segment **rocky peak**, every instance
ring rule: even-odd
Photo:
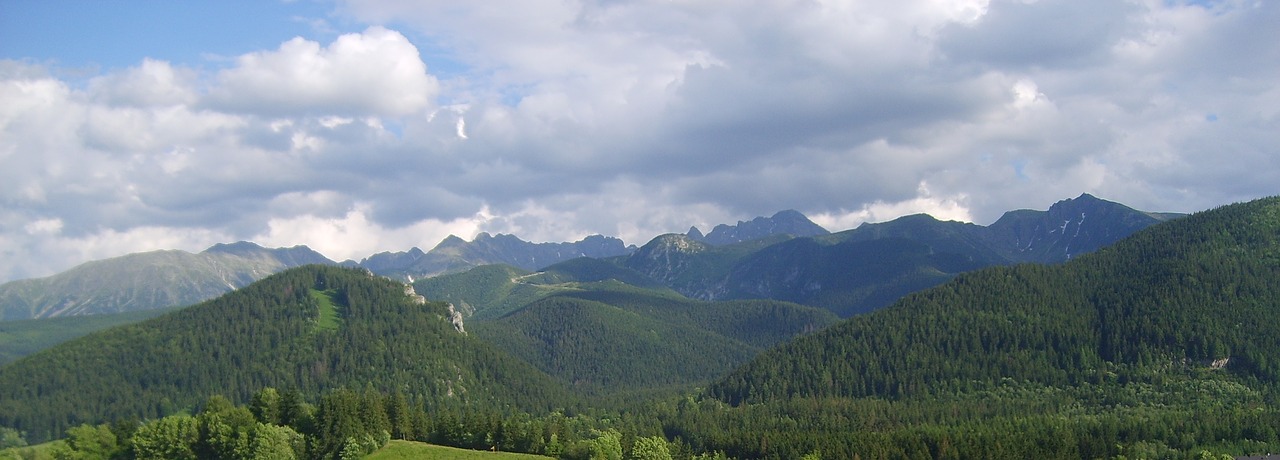
[[[757,217],[749,221],[740,221],[735,225],[720,224],[704,237],[697,239],[713,245],[724,245],[754,240],[778,234],[788,234],[798,237],[807,237],[823,235],[830,233],[826,229],[814,223],[801,213],[794,210],[786,210],[775,213],[772,217]]]

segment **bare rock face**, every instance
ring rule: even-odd
[[[455,309],[455,306],[451,303],[447,304],[450,316],[450,320],[458,332],[466,336],[463,320],[463,317],[461,313]]]
[[[463,315],[455,307],[452,303],[447,303],[448,315],[448,319],[459,333],[466,334],[463,321]],[[404,284],[404,294],[411,299],[415,304],[422,305],[426,305],[426,298],[418,293],[411,284]]]
[[[411,298],[414,303],[420,305],[425,305],[426,301],[425,297],[418,294],[416,292],[411,284],[405,284],[404,288],[404,292],[406,296]]]

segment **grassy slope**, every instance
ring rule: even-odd
[[[478,451],[433,445],[419,442],[396,440],[392,440],[387,445],[364,458],[368,460],[395,460],[404,459],[427,460],[516,460],[545,459],[552,458],[537,455],[497,452]]]
[[[317,302],[319,308],[319,312],[316,329],[320,331],[336,331],[340,324],[340,320],[338,308],[334,301],[333,296],[337,293],[332,290],[321,291],[313,289],[310,292],[312,298]]]

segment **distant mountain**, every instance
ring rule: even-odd
[[[723,287],[724,279],[739,261],[756,252],[778,243],[794,239],[791,235],[777,234],[766,237],[728,245],[716,246],[693,239],[687,235],[667,234],[658,236],[628,256],[610,259],[621,266],[642,274],[689,297],[705,300],[716,300],[726,298]]]
[[[770,218],[758,217],[750,221],[740,221],[735,225],[720,224],[714,227],[711,232],[704,236],[700,230],[693,226],[685,236],[692,239],[714,245],[723,245],[744,242],[777,235],[790,235],[794,237],[807,237],[824,235],[830,233],[826,229],[810,221],[807,217],[795,210],[787,210],[776,213]]]
[[[1141,212],[1120,204],[1100,199],[1088,194],[1083,194],[1077,198],[1057,202],[1046,211],[1023,210],[1008,212],[986,229],[986,238],[1010,261],[1050,263],[1067,261],[1076,256],[1095,251],[1146,227],[1181,216],[1181,214]]]
[[[446,303],[427,302],[400,283],[367,274],[364,270],[311,265],[281,272],[218,298],[147,321],[96,333],[57,346],[0,368],[0,425],[24,431],[33,443],[59,437],[69,426],[125,419],[153,419],[182,411],[190,412],[212,394],[222,394],[241,404],[263,387],[296,389],[309,396],[336,388],[408,389],[416,402],[436,409],[547,411],[570,404],[564,387],[540,371],[453,327]]]
[[[706,236],[694,227],[685,235],[661,235],[640,248],[625,245],[620,239],[595,235],[573,243],[529,243],[511,235],[481,233],[471,243],[451,235],[427,253],[415,248],[405,252],[385,252],[342,265],[363,267],[379,275],[405,280],[460,272],[487,264],[504,264],[524,270],[535,270],[581,257],[607,260],[693,298],[708,300],[764,298],[786,300],[826,308],[845,316],[878,308],[909,292],[939,283],[961,272],[984,266],[1026,262],[1056,263],[1099,248],[1135,231],[1178,215],[1141,212],[1085,194],[1053,205],[1048,211],[1011,211],[990,227],[954,222],[942,222],[922,214],[832,234],[794,210],[731,225],[718,225]],[[333,263],[308,248],[266,249],[249,242],[217,245],[197,255],[178,251],[157,251],[92,262],[48,278],[16,281],[0,286],[0,320],[130,311],[196,303],[286,268],[311,263]],[[918,245],[887,240],[905,239]]]
[[[662,235],[624,259],[615,259],[619,264],[640,272],[688,296],[706,300],[757,298],[779,299],[826,308],[844,317],[878,309],[911,292],[942,283],[960,273],[989,266],[1022,263],[1058,263],[1111,244],[1138,230],[1181,215],[1145,213],[1086,194],[1056,203],[1047,211],[1013,210],[989,227],[969,223],[941,221],[924,214],[901,217],[889,222],[869,224],[838,233],[798,238],[777,234],[771,239],[755,240],[754,247],[739,245],[712,246],[687,235]]]
[[[304,246],[270,249],[246,242],[219,244],[197,254],[174,250],[139,253],[86,263],[50,277],[15,281],[0,285],[0,320],[39,318],[146,310],[196,303],[219,295],[288,268],[309,264],[334,264],[330,260]]]
[[[408,252],[382,253],[371,256],[355,265],[369,269],[376,274],[403,279],[428,277],[459,272],[482,265],[505,264],[527,270],[537,270],[553,264],[580,257],[603,258],[628,254],[636,248],[625,246],[621,239],[597,235],[589,236],[577,242],[567,243],[533,243],[524,241],[513,235],[480,233],[471,243],[451,235],[426,253],[415,247]]]
[[[1208,211],[1141,231],[1102,251],[1073,258],[1067,265],[995,267],[966,274],[938,287],[908,296],[889,308],[856,318],[767,352],[712,387],[711,393],[732,404],[810,397],[898,397],[1010,382],[1060,387],[1127,381],[1164,382],[1168,379],[1212,376],[1203,370],[1224,369],[1250,385],[1280,382],[1280,337],[1274,330],[1280,316],[1280,198],[1269,198]]]

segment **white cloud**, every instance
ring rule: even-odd
[[[91,79],[89,83],[89,93],[97,100],[109,105],[144,107],[186,105],[196,102],[197,96],[194,84],[196,77],[193,71],[175,68],[170,63],[147,58],[137,67],[131,68],[120,73],[104,75]]]
[[[377,115],[399,116],[418,112],[431,108],[438,91],[438,81],[428,73],[416,47],[400,33],[381,27],[371,27],[362,33],[344,34],[327,47],[299,37],[282,44],[278,50],[251,53],[239,56],[234,67],[220,72],[208,97],[208,104],[214,108],[258,114]]]
[[[481,225],[488,219],[483,209],[474,215],[450,220],[426,219],[407,226],[395,228],[383,226],[369,219],[368,204],[357,204],[340,217],[320,217],[308,214],[294,217],[269,219],[267,231],[253,237],[254,241],[267,246],[291,246],[300,241],[305,241],[309,247],[336,261],[351,260],[358,261],[375,253],[388,250],[403,251],[415,246],[429,250],[450,234],[471,238],[479,233]]]
[[[947,221],[974,222],[968,207],[968,197],[964,195],[942,197],[934,196],[926,183],[922,182],[917,186],[917,195],[913,198],[896,202],[887,202],[880,200],[863,205],[861,209],[850,211],[823,212],[809,216],[811,220],[829,230],[835,232],[854,228],[863,223],[874,223],[888,221],[905,215],[928,214],[940,220]]]
[[[326,45],[304,36],[206,68],[139,57],[137,66],[85,78],[21,61],[0,64],[0,274],[47,273],[118,245],[119,251],[253,238],[266,245],[308,244],[334,258],[358,258],[380,251],[432,246],[447,234],[512,233],[534,241],[566,241],[601,232],[641,245],[653,236],[798,209],[833,231],[918,211],[987,225],[1008,209],[1039,208],[1087,192],[1146,210],[1191,211],[1273,193],[1280,180],[1280,31],[1280,3],[1214,2],[1015,0],[927,0],[706,2],[550,0],[511,3],[353,0],[341,2],[325,26],[359,23],[362,31],[339,36]]]

